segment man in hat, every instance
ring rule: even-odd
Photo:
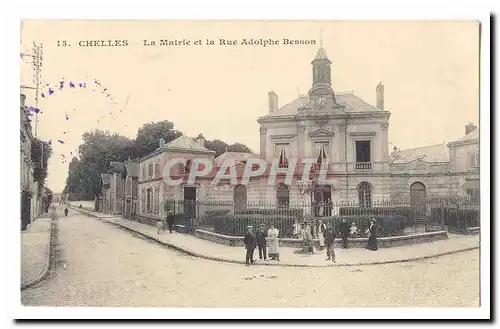
[[[255,236],[258,249],[259,253],[259,258],[260,260],[264,259],[264,261],[267,260],[267,248],[266,244],[267,232],[265,228],[265,224],[261,224],[259,229],[257,231]]]
[[[169,210],[167,213],[167,222],[168,228],[170,233],[172,233],[173,228],[174,230],[175,219],[172,211]]]
[[[246,266],[250,266],[249,265],[254,263],[254,261],[253,256],[256,245],[256,241],[255,237],[253,233],[253,227],[248,225],[247,230],[247,231],[244,237],[244,242],[246,250]]]
[[[342,248],[348,248],[348,244],[347,240],[349,236],[350,230],[349,224],[345,218],[342,218],[342,220],[340,224],[340,231],[342,238]]]

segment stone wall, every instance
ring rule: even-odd
[[[416,244],[430,242],[449,238],[446,231],[439,231],[437,232],[432,232],[405,236],[391,237],[385,237],[377,239],[379,248],[386,248],[412,244]],[[243,237],[237,237],[224,235],[199,229],[194,232],[196,237],[213,242],[229,246],[244,246]],[[293,239],[279,239],[279,246],[301,248],[304,244],[302,239]],[[358,238],[356,239],[348,239],[348,243],[350,247],[358,248],[362,248],[366,247],[368,239],[366,238]],[[341,247],[342,242],[340,238],[335,239],[335,247],[337,248]],[[319,248],[319,241],[314,239],[315,246]]]

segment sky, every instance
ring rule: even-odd
[[[305,95],[312,85],[312,61],[321,42],[331,62],[332,87],[337,92],[350,91],[375,106],[375,87],[380,82],[384,83],[385,109],[391,112],[389,131],[390,145],[403,149],[452,141],[463,136],[467,122],[479,123],[479,23],[470,21],[365,21],[138,21],[24,20],[21,26],[21,52],[31,52],[33,42],[43,43],[42,81],[38,106],[40,110],[37,132],[39,139],[52,141],[54,152],[50,160],[47,184],[55,193],[63,190],[68,172],[68,164],[81,141],[82,132],[97,129],[103,129],[133,138],[144,123],[171,120],[177,129],[189,136],[195,136],[202,132],[207,139],[220,139],[228,143],[241,142],[259,153],[259,126],[256,120],[268,112],[268,92],[273,89],[278,95],[280,107],[294,100],[299,92]],[[126,40],[127,46],[81,47],[78,42],[92,40]],[[30,58],[21,58],[21,84],[33,86]],[[144,46],[144,40],[155,40],[158,44],[160,40],[191,40],[191,45],[165,46]],[[242,39],[280,40],[280,45],[258,46],[241,45]],[[317,44],[283,45],[283,39],[300,40],[315,40]],[[27,105],[35,106],[33,90],[26,90]],[[220,39],[238,41],[238,45],[220,45]],[[202,45],[194,45],[195,40],[202,40]],[[214,40],[214,45],[207,45],[207,40]],[[48,87],[55,89],[49,97]],[[86,88],[79,87],[78,83],[86,83]],[[71,80],[76,88],[68,86]],[[58,90],[63,79],[63,88]]]

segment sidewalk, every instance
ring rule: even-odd
[[[274,265],[304,267],[347,266],[372,265],[399,262],[406,262],[435,257],[461,251],[471,250],[479,247],[479,236],[463,236],[450,234],[450,239],[442,240],[421,244],[379,249],[378,251],[371,251],[363,248],[335,249],[337,263],[326,261],[326,255],[325,251],[309,255],[295,254],[297,248],[285,247],[280,247],[280,261],[256,262],[260,265]],[[163,232],[158,236],[155,227],[118,217],[110,218],[101,218],[112,224],[131,230],[157,242],[172,248],[189,254],[193,256],[216,261],[244,264],[245,251],[243,247],[231,247],[200,239],[188,234]],[[258,253],[256,249],[254,258],[258,259]]]
[[[30,224],[27,230],[21,232],[21,291],[45,279],[48,274],[50,262],[50,252],[51,220],[51,214],[48,214],[48,218],[44,216],[36,219],[33,223]]]

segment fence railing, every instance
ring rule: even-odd
[[[170,210],[174,214],[176,224],[185,226],[187,231],[193,232],[198,228],[222,234],[236,236],[244,235],[247,226],[258,227],[262,225],[268,226],[273,225],[280,231],[280,238],[290,238],[300,236],[302,222],[307,221],[315,229],[320,221],[331,225],[339,233],[341,220],[346,220],[349,225],[357,228],[356,236],[363,237],[371,218],[376,220],[378,231],[378,236],[397,236],[422,233],[448,229],[455,232],[466,232],[468,227],[479,227],[479,205],[469,200],[443,200],[439,199],[419,202],[408,200],[386,200],[372,201],[369,207],[362,207],[356,202],[289,203],[285,206],[272,202],[265,203],[259,202],[254,202],[171,200],[164,201],[165,210]]]

